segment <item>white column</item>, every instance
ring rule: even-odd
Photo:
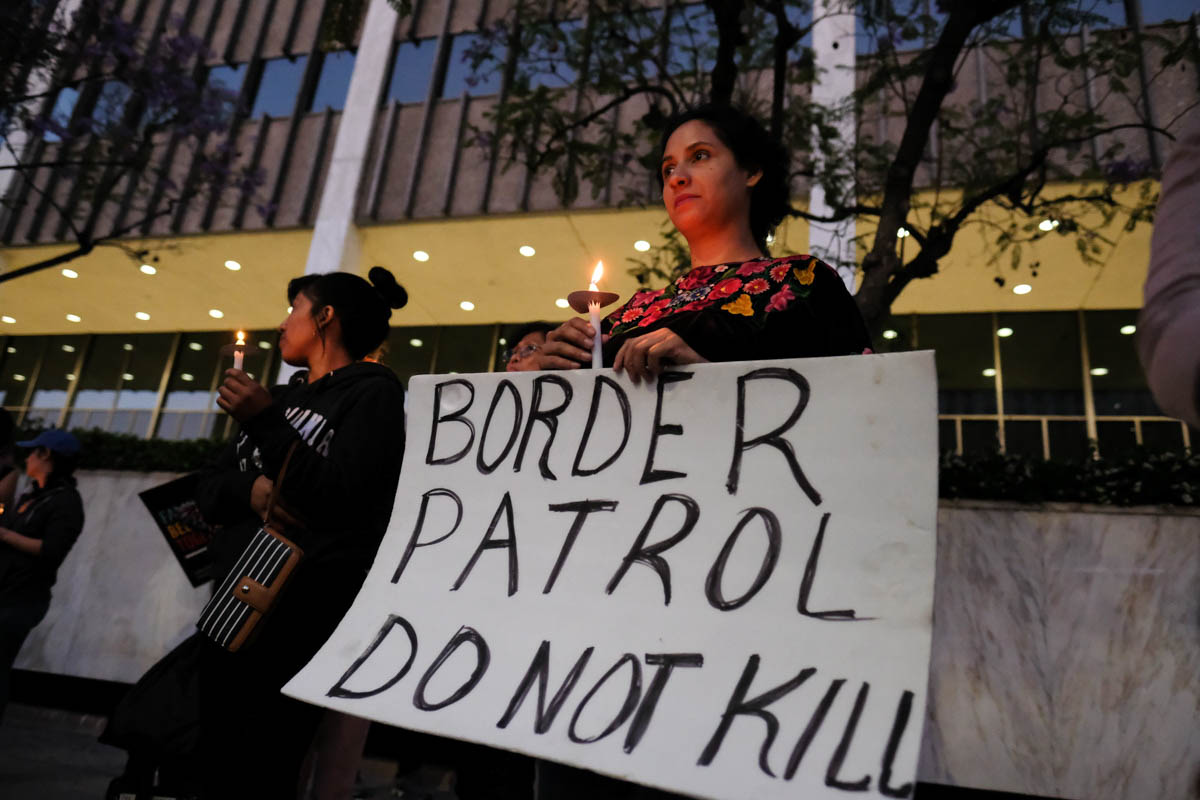
[[[370,0],[344,108],[340,120],[327,175],[318,205],[318,212],[305,270],[306,274],[339,270],[358,271],[361,246],[358,230],[354,223],[355,207],[367,157],[379,99],[390,70],[390,59],[397,15],[387,0]]]
[[[390,58],[398,14],[386,0],[370,0],[347,95],[334,143],[329,167],[318,205],[318,211],[305,267],[305,274],[339,271],[359,272],[362,238],[354,220],[357,199],[366,163],[379,100],[390,71]],[[297,369],[282,362],[278,378],[279,383],[286,382]]]
[[[833,148],[834,153],[842,152],[847,160],[851,158],[855,133],[854,115],[850,108],[852,94],[855,88],[855,20],[852,3],[847,0],[815,0],[813,5],[814,25],[812,35],[817,76],[812,87],[812,100],[829,110],[830,119],[839,119],[837,127],[842,146]],[[809,252],[836,267],[849,289],[854,290],[856,254],[852,240],[855,234],[855,224],[852,218],[835,224],[810,222]],[[814,184],[810,191],[809,210],[813,215],[827,216],[833,213],[821,186]],[[814,131],[814,154],[819,154]]]

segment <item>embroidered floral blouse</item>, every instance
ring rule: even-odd
[[[610,366],[623,341],[662,327],[670,328],[705,359],[716,361],[847,355],[870,352],[870,337],[854,300],[833,268],[808,254],[773,259],[764,257],[749,261],[693,268],[664,289],[640,291],[603,321],[602,329],[612,337],[605,347],[605,363]]]

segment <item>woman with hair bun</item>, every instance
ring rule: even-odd
[[[370,283],[357,275],[338,272],[297,277],[286,288],[291,310],[279,327],[279,349],[284,362],[302,369],[287,382],[268,391],[240,370],[228,369],[216,402],[241,425],[239,432],[216,463],[202,473],[195,499],[208,522],[222,525],[211,546],[217,574],[225,576],[263,522],[274,483],[293,444],[297,443],[286,469],[272,516],[304,553],[281,596],[248,645],[231,654],[198,633],[166,657],[134,688],[120,717],[136,721],[101,738],[131,751],[128,779],[148,773],[140,761],[171,775],[204,798],[296,797],[300,770],[324,710],[283,696],[279,690],[319,649],[348,609],[361,586],[390,519],[404,448],[404,386],[386,366],[362,360],[387,338],[392,309],[404,306],[408,296],[387,270],[376,266],[369,271]],[[172,722],[153,715],[156,686],[198,685],[198,699],[190,689],[180,701],[198,708],[199,722],[183,748],[150,733]],[[149,720],[144,732],[136,722]]]
[[[640,291],[602,322],[605,364],[626,372],[634,382],[655,377],[666,365],[721,361],[858,354],[869,350],[869,334],[854,301],[834,269],[810,255],[770,258],[766,238],[788,214],[790,159],[785,149],[751,116],[735,108],[707,105],[676,116],[664,128],[656,161],[664,205],[672,222],[688,242],[693,267],[664,289]],[[586,319],[574,318],[550,333],[537,355],[539,369],[571,369],[590,362],[593,330]]]

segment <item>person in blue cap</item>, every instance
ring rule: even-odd
[[[32,440],[16,442],[18,446],[31,449],[24,465],[33,487],[0,515],[0,718],[8,701],[10,670],[28,633],[42,620],[48,609],[57,571],[82,530],[84,519],[82,502],[73,475],[81,448],[78,439],[67,431],[51,429],[42,432]]]

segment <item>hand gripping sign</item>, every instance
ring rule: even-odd
[[[325,647],[284,689],[291,696],[380,722],[510,749],[701,798],[837,798],[852,794],[897,797],[913,795],[930,648],[937,484],[935,371],[931,352],[892,355],[702,365],[665,372],[657,382],[635,386],[609,370],[421,377],[412,380],[408,408],[408,447],[389,529],[361,594]]]

